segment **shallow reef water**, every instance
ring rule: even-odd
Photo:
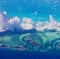
[[[32,33],[18,34],[12,34],[8,35],[0,36],[0,48],[5,48],[14,50],[27,51],[36,51],[45,52],[51,50],[59,50],[60,48],[60,34],[55,32],[51,33],[53,32],[35,32],[37,33]]]

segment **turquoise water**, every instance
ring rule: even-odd
[[[35,21],[38,21],[40,19],[38,18],[43,18],[42,21],[44,21],[48,20],[49,22],[49,18],[48,18],[50,14],[53,15],[56,20],[59,21],[60,17],[59,18],[60,12],[60,1],[58,0],[10,0],[6,1],[8,0],[2,0],[4,1],[0,0],[0,7],[2,10],[3,11],[7,11],[9,17],[12,17],[17,16],[21,18],[22,20],[23,17],[27,17],[31,18]],[[13,14],[12,15],[12,13],[13,13]]]
[[[49,32],[43,32],[31,31],[27,32],[29,31],[25,31],[23,32],[19,32],[19,34],[16,33],[16,31],[14,35],[11,31],[11,33],[8,32],[7,34],[5,33],[0,33],[1,34],[0,37],[0,48],[5,48],[13,50],[24,51],[35,51],[39,52],[37,51],[42,52],[46,52],[50,50],[60,50],[60,34],[55,32],[52,32],[54,33],[47,31]]]

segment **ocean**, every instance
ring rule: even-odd
[[[13,35],[11,35],[12,33],[8,31],[4,32],[1,32],[0,35],[0,44],[2,44],[2,46],[6,45],[7,47],[10,46],[15,47],[13,46],[20,45],[24,48],[24,45],[27,45],[28,46],[28,50],[24,51],[26,50],[22,51],[8,48],[0,48],[0,59],[58,59],[58,58],[60,59],[60,50],[59,52],[60,46],[60,33],[56,32],[58,33],[51,31],[53,32],[49,32],[49,30],[46,34],[45,32],[43,33],[44,32],[36,33],[36,35],[34,30],[30,32],[30,31],[27,32],[31,34],[28,35],[24,33],[28,31],[25,31],[23,29],[21,33],[20,31],[21,34],[23,33],[23,35],[21,35],[21,37],[20,38],[20,34],[17,35],[16,33],[13,33]],[[13,29],[15,30],[16,29],[18,28],[19,30],[19,27],[22,21],[22,25],[24,23],[25,23],[29,22],[30,24],[31,26],[31,24],[35,26],[36,24],[35,23],[42,21],[43,23],[43,25],[45,25],[44,23],[46,20],[49,24],[50,20],[49,15],[52,15],[52,19],[54,24],[55,24],[54,26],[57,24],[55,23],[59,24],[60,20],[60,1],[58,0],[0,0],[0,12],[5,12],[5,13],[5,17],[6,15],[8,19],[7,23],[8,21],[11,23],[7,24],[12,27],[8,28],[12,30]],[[41,47],[41,46],[39,46],[36,48],[35,45],[35,44],[39,43],[37,44],[42,43],[42,46],[43,46],[46,46],[43,44],[46,44],[47,48],[48,51],[44,52],[38,51],[39,47]],[[0,23],[5,24],[3,25],[0,26],[0,31],[6,30],[5,29],[5,27],[7,27],[6,23],[3,22],[2,20],[7,20],[3,18],[4,16],[2,13],[1,15],[0,14],[0,18],[1,16],[0,21],[1,19]],[[29,46],[31,47],[32,45],[32,51],[29,51]],[[48,50],[48,48],[49,48],[51,47],[54,49]],[[31,21],[23,21],[25,19],[25,20],[27,19]],[[28,29],[31,27],[25,26],[27,29]],[[39,25],[38,29],[41,29],[39,28],[41,24],[38,23]],[[25,28],[24,27],[20,27],[20,29],[21,31],[21,28]],[[33,40],[29,41],[29,39],[30,38]],[[17,30],[16,31],[19,33],[20,32],[19,31]],[[33,49],[37,49],[37,51],[36,51]],[[19,19],[16,21],[14,20]],[[20,22],[17,21],[21,20],[20,21]],[[33,28],[37,29],[35,27]],[[45,47],[41,48],[43,49]],[[50,43],[52,42],[53,44]],[[56,23],[55,21],[56,19]],[[42,37],[42,41],[41,39]],[[21,43],[22,41],[22,45]],[[15,17],[16,16],[18,17]],[[59,31],[59,28],[58,29]]]
[[[37,51],[39,52],[27,51],[20,51],[16,50],[4,49],[0,49],[0,59],[59,59],[60,57],[60,51],[54,51],[54,50],[46,52],[41,52]]]

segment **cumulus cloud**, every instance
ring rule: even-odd
[[[31,18],[27,18],[25,16],[22,20],[21,27],[26,30],[34,29],[33,28],[33,22]]]
[[[12,29],[17,28],[15,29],[20,29],[20,19],[16,16],[14,17],[8,21],[9,25],[9,28]]]
[[[4,13],[0,13],[0,32],[2,32],[6,30],[7,30],[8,24],[7,26],[8,22],[8,18]]]
[[[55,30],[60,31],[60,23],[55,20],[52,15],[49,15],[50,22],[47,21],[43,22],[39,21],[35,23],[34,23],[32,19],[30,18],[23,17],[22,21],[20,21],[20,18],[16,16],[10,19],[7,18],[7,14],[5,10],[3,13],[0,13],[0,32],[7,31],[5,30],[10,30],[19,29],[19,31],[21,27],[23,30],[27,30],[36,29],[38,31],[44,31],[45,29],[50,30],[57,29]]]
[[[5,11],[2,13],[5,15],[7,15],[7,12]]]
[[[56,29],[57,21],[56,23],[56,19],[55,21],[52,15],[49,15],[50,23],[48,25],[47,29],[53,30],[51,29]]]
[[[44,27],[43,24],[44,26],[43,22],[37,22],[36,25],[36,30],[39,31],[43,31],[44,29]]]
[[[26,23],[22,23],[21,26],[23,29],[28,30],[32,29],[33,27],[33,25],[31,24]]]
[[[52,15],[49,15],[50,22],[45,22],[47,21],[43,22],[45,23],[41,22],[36,23],[36,30],[39,31],[44,31],[45,29],[50,30],[56,29],[54,30],[60,31],[60,23],[59,23],[55,20],[54,19]]]
[[[20,19],[16,16],[14,17],[8,21],[10,24],[14,24],[12,23],[19,24],[20,23]]]
[[[27,23],[31,24],[30,23],[32,24],[33,22],[31,18],[29,18],[23,17],[22,22]]]

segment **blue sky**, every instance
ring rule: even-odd
[[[58,0],[0,0],[0,7],[4,12],[4,10],[7,11],[8,15],[11,17],[15,16],[19,16],[20,18],[25,17],[30,17],[34,19],[36,19],[40,17],[42,18],[46,18],[47,19],[49,14],[51,14],[57,19],[59,19],[60,15],[59,17],[60,13],[60,1]]]

